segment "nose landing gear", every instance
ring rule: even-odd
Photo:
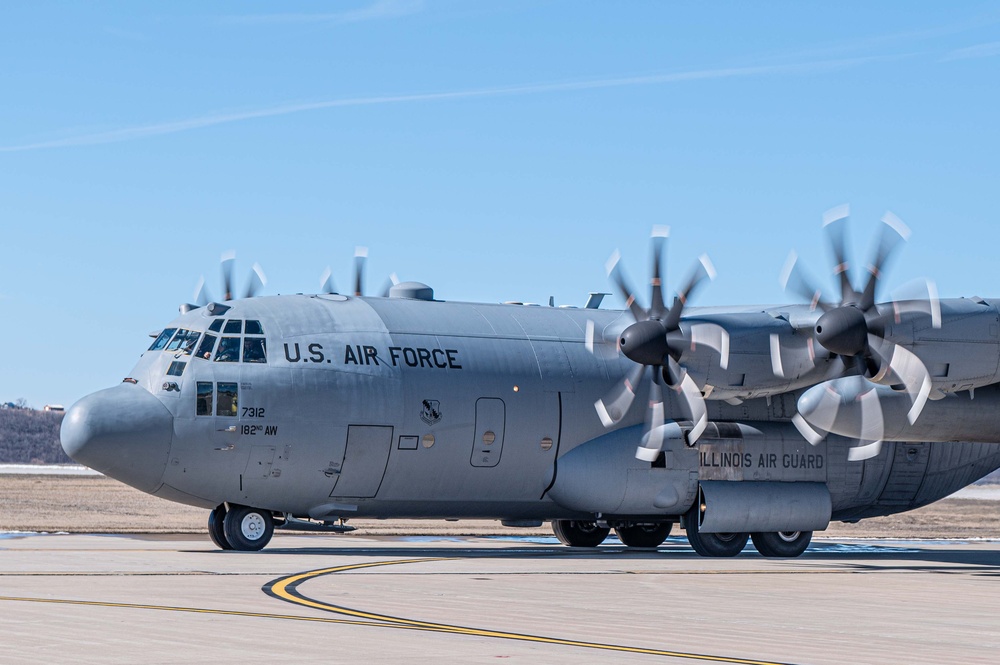
[[[209,535],[214,543],[223,550],[256,551],[266,546],[272,537],[274,526],[273,519],[270,511],[234,504],[229,505],[228,510],[226,504],[220,504],[209,514],[208,525]]]

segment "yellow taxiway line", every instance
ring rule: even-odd
[[[783,663],[750,659],[593,642],[493,630],[414,620],[358,610],[319,601],[303,595],[297,588],[305,582],[326,575],[369,568],[453,560],[457,558],[445,557],[392,560],[344,565],[299,573],[283,577],[264,585],[263,590],[269,595],[294,604],[354,618],[360,621],[378,622],[375,625],[406,627],[435,632],[567,646],[606,651],[678,658],[708,662],[727,663],[741,665],[788,665]]]

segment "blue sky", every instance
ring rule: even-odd
[[[172,319],[203,273],[218,295],[218,257],[234,248],[240,280],[258,260],[269,278],[266,294],[315,291],[327,265],[342,289],[348,288],[355,245],[368,246],[368,291],[378,291],[388,272],[429,283],[443,300],[583,303],[588,291],[608,290],[603,262],[618,247],[634,283],[646,281],[650,227],[671,225],[668,280],[674,285],[702,251],[710,254],[719,276],[696,300],[705,305],[790,302],[777,283],[787,253],[794,247],[818,276],[829,270],[819,222],[825,209],[850,202],[852,239],[860,264],[885,210],[895,211],[914,231],[887,278],[890,287],[924,275],[935,280],[943,297],[1000,294],[995,255],[998,249],[1000,12],[995,3],[722,3],[400,0],[336,2],[3,3],[0,19],[0,399],[69,404],[89,392],[118,383],[149,343],[146,335]]]

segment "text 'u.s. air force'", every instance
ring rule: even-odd
[[[393,346],[381,353],[377,347],[369,345],[349,345],[344,345],[343,365],[356,365],[383,366],[459,370],[463,369],[458,357],[459,353],[457,349]],[[301,344],[296,342],[291,344],[284,343],[284,351],[286,360],[291,363],[305,362],[312,363],[334,363],[334,357],[328,354],[322,345],[318,343]]]

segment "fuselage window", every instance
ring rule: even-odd
[[[216,332],[220,332],[222,328],[223,324],[223,319],[214,319],[209,327],[209,331]]]
[[[240,354],[240,337],[223,337],[220,342],[215,357],[215,362],[239,362]]]
[[[213,390],[213,383],[209,382],[204,382],[198,381],[197,387],[196,413],[200,416],[208,416],[212,415]]]
[[[242,331],[242,320],[228,320],[225,325],[224,333],[229,334],[240,334]]]
[[[243,345],[243,362],[250,363],[266,363],[266,351],[264,338],[259,338],[245,337]]]
[[[162,350],[176,331],[177,330],[172,328],[170,329],[166,329],[161,332],[148,350],[152,351]]]
[[[166,373],[167,375],[174,376],[181,376],[183,373],[186,366],[186,362],[177,361],[173,361],[170,365]]]
[[[219,382],[218,387],[217,416],[237,416],[238,412],[238,384],[234,382],[230,383],[224,382]]]
[[[244,333],[250,335],[263,335],[264,333],[261,325],[259,321],[255,320],[247,320],[245,323],[245,328]]]
[[[217,337],[213,335],[206,333],[199,346],[195,357],[208,360],[211,356]]]

